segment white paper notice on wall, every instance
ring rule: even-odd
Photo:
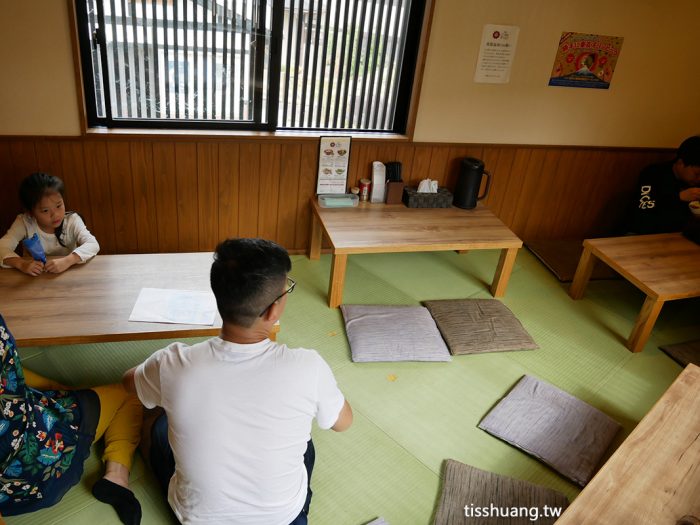
[[[483,30],[479,55],[474,76],[474,83],[508,83],[509,81],[512,64],[515,53],[519,31],[519,26],[511,26],[487,24]]]

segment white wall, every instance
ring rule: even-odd
[[[436,0],[433,24],[415,132],[415,141],[437,142],[674,147],[687,135],[700,133],[700,47],[695,36],[700,19],[700,1],[693,0]],[[3,80],[0,84],[0,135],[80,135],[67,0],[3,0],[0,4],[0,59]],[[551,87],[547,84],[562,30],[625,37],[610,90]],[[475,84],[472,80],[484,23],[518,25],[521,31],[509,85]]]
[[[700,3],[696,0],[487,0],[436,0],[432,30],[415,133],[415,141],[576,145],[676,147],[683,138],[700,132],[700,50],[696,29],[700,23]],[[599,34],[625,37],[609,90],[551,87],[548,83],[562,31]],[[509,84],[475,84],[473,78],[484,24],[519,25],[520,32]]]

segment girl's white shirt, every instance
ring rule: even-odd
[[[87,228],[80,216],[76,213],[69,213],[64,216],[62,238],[64,246],[59,243],[55,234],[43,232],[34,218],[27,214],[18,215],[9,230],[0,240],[0,259],[2,268],[10,268],[4,262],[8,257],[20,257],[15,251],[20,242],[25,239],[30,238],[37,233],[46,256],[64,256],[75,252],[80,258],[82,264],[98,254],[100,248],[96,239]]]

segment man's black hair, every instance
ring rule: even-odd
[[[291,268],[291,261],[286,250],[272,241],[254,238],[239,238],[225,240],[217,246],[210,274],[210,284],[216,298],[219,313],[225,322],[244,327],[250,327],[266,308],[270,306],[282,292],[286,277]]]
[[[700,136],[692,136],[683,141],[679,147],[677,153],[677,158],[682,160],[686,166],[700,166]]]

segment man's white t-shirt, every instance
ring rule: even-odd
[[[335,424],[344,404],[344,398],[328,365],[315,350],[292,349],[266,339],[256,344],[234,344],[216,337],[193,346],[175,343],[155,353],[137,368],[134,379],[138,396],[146,407],[162,406],[168,417],[168,436],[177,467],[170,481],[168,499],[179,520],[187,524],[239,523],[243,524],[288,525],[300,512],[307,495],[307,475],[303,460],[310,434],[312,421],[315,417],[320,428],[327,429]]]

